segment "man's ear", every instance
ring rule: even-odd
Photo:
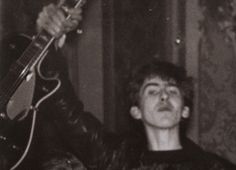
[[[184,106],[182,113],[182,117],[184,118],[188,118],[190,115],[190,110],[188,106]]]
[[[141,113],[140,109],[136,106],[132,106],[130,109],[130,113],[133,118],[136,119],[141,119]]]

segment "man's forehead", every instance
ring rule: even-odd
[[[173,85],[177,85],[177,84],[176,80],[172,78],[168,78],[164,77],[165,78],[158,76],[153,76],[146,78],[143,84],[144,85],[149,84],[153,84],[153,85],[158,84],[162,83],[160,84]]]
[[[177,88],[177,82],[173,79],[165,79],[158,76],[156,76],[154,77],[146,78],[140,90],[140,92],[143,91],[149,87],[156,86],[176,86]]]

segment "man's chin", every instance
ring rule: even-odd
[[[168,118],[167,116],[163,118],[162,118],[158,126],[162,128],[163,128],[167,129],[172,128],[174,127],[178,124],[172,120],[174,119]]]

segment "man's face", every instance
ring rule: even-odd
[[[131,107],[131,113],[134,118],[139,119],[143,121],[145,127],[154,127],[162,129],[167,129],[178,126],[182,116],[187,118],[189,113],[189,108],[183,105],[183,98],[180,89],[176,86],[176,82],[171,80],[167,81],[161,79],[161,78],[157,76],[152,78],[145,80],[140,90],[139,95],[140,98],[139,103],[139,107],[135,106]]]

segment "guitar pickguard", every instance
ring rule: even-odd
[[[27,76],[26,80],[24,80],[17,90],[15,92],[9,101],[7,105],[7,109],[6,110],[8,118],[12,120],[22,120],[28,115],[33,99],[35,86],[36,76],[34,72],[32,72]]]

